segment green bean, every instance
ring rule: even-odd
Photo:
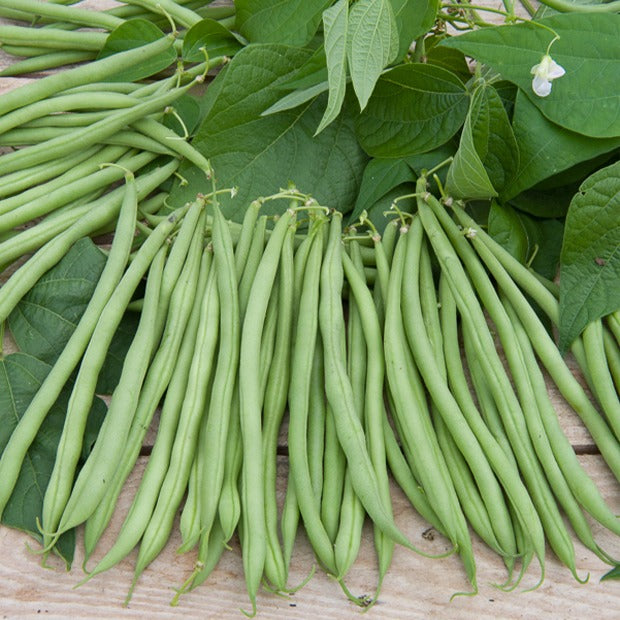
[[[76,51],[70,50],[68,51],[51,52],[34,57],[24,59],[14,63],[0,71],[0,77],[14,77],[32,73],[37,73],[60,67],[67,65],[71,65],[87,61],[93,61],[96,57],[96,53],[87,51]]]
[[[103,109],[105,110],[67,112],[60,114],[55,114],[33,119],[21,125],[23,136],[27,130],[34,134],[34,129],[40,129],[46,132],[50,132],[54,131],[61,135],[60,128],[69,128],[73,129],[86,126],[105,118],[111,113],[112,109]],[[8,134],[13,140],[16,134]],[[117,106],[116,110],[120,107],[126,108],[131,106]],[[134,105],[140,102],[138,98]]]
[[[239,367],[239,341],[240,335],[239,312],[239,303],[233,243],[226,221],[218,205],[213,204],[214,222],[213,234],[214,260],[220,306],[218,319],[220,338],[211,396],[206,413],[206,424],[204,428],[203,442],[199,448],[208,456],[203,463],[204,468],[199,471],[201,493],[200,498],[200,510],[201,540],[199,561],[204,561],[203,552],[207,547],[211,529],[216,516],[224,474],[225,460],[224,451],[230,423],[231,404]]]
[[[147,152],[135,155],[130,154],[118,160],[118,166],[109,166],[57,189],[46,196],[45,200],[41,199],[29,202],[6,213],[0,213],[0,232],[7,231],[44,215],[65,204],[70,200],[101,188],[104,188],[121,179],[127,170],[134,173],[154,160],[158,155]]]
[[[154,258],[148,273],[144,302],[138,326],[131,344],[126,354],[118,383],[112,395],[106,416],[90,453],[78,474],[59,522],[58,531],[64,532],[84,522],[94,511],[102,498],[118,463],[118,455],[122,452],[137,406],[140,393],[151,357],[159,339],[155,329],[156,318],[163,271],[166,258],[167,249],[164,245]]]
[[[245,316],[247,306],[250,292],[260,260],[264,250],[267,216],[261,216],[258,219],[255,231],[243,271],[241,278],[238,277],[239,294],[239,310],[242,321]]]
[[[252,242],[261,205],[260,201],[253,201],[246,210],[243,221],[240,234],[235,247],[235,266],[237,281],[240,282],[250,251],[250,247]]]
[[[212,172],[211,166],[208,160],[195,148],[190,143],[183,139],[172,130],[151,118],[142,117],[133,122],[131,125],[149,137],[156,140],[169,149],[183,157],[210,176]]]
[[[434,213],[442,208],[432,196],[426,194],[424,199],[418,199],[418,205],[425,227],[442,267],[449,261],[450,266],[444,268],[460,309],[467,321],[471,321],[480,342],[478,351],[484,370],[496,379],[491,381],[496,400],[503,398],[507,405],[500,409],[506,429],[520,467],[550,543],[557,555],[570,568],[576,578],[573,547],[531,443],[523,416],[527,414],[514,394],[499,360],[481,309],[456,254],[457,248],[465,263],[476,287],[484,302],[485,306],[495,323],[524,407],[528,410],[533,400],[529,383],[524,375],[522,358],[515,345],[509,322],[495,298],[495,294],[478,260],[470,260],[465,248],[473,253],[464,237],[451,235],[450,240],[441,229]],[[464,248],[459,242],[465,242]]]
[[[347,256],[343,253],[343,268],[358,311],[366,347],[368,363],[364,391],[364,399],[363,403],[365,427],[368,439],[369,452],[386,506],[390,506],[391,500],[388,474],[387,470],[383,423],[387,418],[383,395],[385,376],[381,320],[369,290],[365,284],[363,276],[363,266],[358,244],[353,244],[351,249],[352,259],[349,263]],[[377,600],[384,577],[391,563],[395,543],[377,527],[374,527],[374,539],[379,565],[379,579],[373,600]]]
[[[128,175],[125,190],[125,195],[119,216],[117,234],[114,238],[106,263],[90,301],[76,328],[52,368],[11,434],[0,459],[0,472],[3,482],[0,492],[0,515],[2,514],[13,489],[26,454],[47,414],[59,395],[86,348],[99,317],[121,277],[126,264],[132,244],[137,205],[135,184],[132,175]]]
[[[319,561],[330,574],[337,575],[332,541],[328,535],[322,522],[311,479],[308,458],[308,424],[310,384],[318,330],[317,314],[319,299],[320,270],[323,251],[323,220],[319,220],[319,224],[314,229],[311,246],[307,257],[300,294],[292,351],[291,376],[289,387],[289,425],[288,440],[290,472],[295,485],[295,494],[308,538]]]
[[[616,390],[620,393],[620,350],[617,345],[612,334],[605,329],[603,334],[604,342],[604,348],[609,368],[616,386]]]
[[[200,537],[200,483],[198,474],[200,466],[199,464],[203,457],[203,451],[199,448],[192,463],[189,476],[187,492],[179,523],[179,529],[181,534],[182,544],[177,548],[177,553],[183,553],[193,548]],[[203,418],[203,423],[206,419],[207,418]]]
[[[163,480],[155,508],[144,533],[135,567],[134,576],[127,600],[129,600],[137,581],[144,570],[159,553],[168,540],[177,509],[181,502],[186,488],[197,445],[197,434],[205,408],[208,389],[211,379],[214,364],[218,333],[216,316],[206,312],[206,308],[212,309],[214,295],[212,291],[210,300],[203,296],[203,310],[197,332],[195,350],[190,367],[185,398],[182,405],[167,472]],[[219,301],[217,309],[219,314]]]
[[[12,128],[22,126],[30,121],[45,118],[49,115],[60,112],[66,112],[70,110],[83,110],[125,108],[139,103],[138,99],[124,94],[108,92],[101,92],[95,91],[87,95],[82,93],[57,96],[35,102],[4,115],[0,120],[0,133],[4,133]]]
[[[321,270],[321,298],[319,306],[319,320],[325,355],[326,392],[329,403],[333,410],[339,440],[347,459],[354,488],[366,511],[376,524],[389,536],[399,543],[410,548],[413,547],[395,524],[389,510],[385,505],[366,445],[365,438],[361,423],[355,414],[354,404],[351,386],[346,373],[340,336],[343,331],[344,322],[341,297],[343,278],[340,237],[342,216],[337,212],[332,215],[326,254]]]
[[[45,35],[38,38],[37,43],[38,47],[64,50],[68,49],[99,52],[103,47],[108,34],[93,31],[85,32],[76,32],[59,29],[45,28]],[[25,27],[14,25],[0,25],[0,37],[3,42],[3,46],[10,45],[21,45],[31,43],[33,35],[33,29],[29,27]]]
[[[446,428],[436,427],[444,432],[443,447],[450,449],[450,439],[444,435],[448,431],[458,451],[462,454],[471,471],[489,516],[489,523],[497,536],[498,546],[508,555],[514,547],[514,537],[510,516],[506,507],[502,490],[479,442],[466,420],[461,408],[448,387],[441,342],[437,342],[440,332],[436,325],[433,329],[439,357],[434,353],[426,324],[432,320],[437,321],[436,301],[434,315],[427,311],[426,318],[423,314],[420,289],[421,285],[420,267],[424,262],[422,222],[415,217],[409,232],[406,258],[408,273],[403,282],[402,301],[405,332],[416,363],[436,410]],[[458,459],[451,449],[453,463]],[[435,284],[426,282],[427,288]],[[426,257],[427,262],[430,270],[430,259]]]
[[[200,255],[203,242],[204,204],[200,199],[187,208],[187,212],[168,257],[163,273],[157,325],[154,330],[157,335],[163,333],[159,347],[151,363],[138,404],[136,414],[131,426],[125,449],[119,459],[118,466],[96,511],[87,523],[85,541],[87,556],[91,552],[109,521],[119,494],[139,455],[139,451],[156,409],[176,370],[175,361],[180,348],[185,340],[186,326],[190,320],[196,294],[203,289],[206,276],[202,271],[198,271],[199,287],[194,290],[196,263],[201,262],[200,268],[206,271],[210,264],[210,252],[200,261]],[[159,452],[163,452],[162,459],[167,457],[167,439],[161,439],[159,448],[154,450],[147,465],[148,477],[159,475]],[[165,417],[171,420],[169,427],[162,423],[161,435],[167,438],[174,434],[178,412],[174,408],[175,401],[171,396],[168,407],[173,410]],[[171,388],[177,399],[186,386]],[[151,503],[156,501],[156,491],[149,491],[155,494]],[[152,466],[154,473],[149,473]],[[147,499],[142,502],[147,506]],[[171,430],[163,431],[171,426]]]
[[[312,364],[308,400],[307,443],[307,453],[310,478],[313,492],[317,507],[321,508],[321,500],[324,484],[324,467],[327,408],[325,399],[324,382],[323,350],[320,337],[317,337]]]
[[[476,233],[470,240],[483,262],[491,272],[497,283],[506,295],[526,328],[537,355],[566,400],[577,413],[590,433],[605,460],[616,477],[620,479],[620,445],[607,424],[590,401],[582,387],[568,368],[554,342],[532,308],[530,303],[516,286],[515,281],[525,288],[526,281],[532,282],[528,272],[523,273],[523,266],[508,259],[494,247],[482,232],[476,229]],[[553,320],[553,309],[546,308],[544,298],[538,295],[532,297]],[[551,295],[548,305],[557,304]],[[527,293],[532,295],[532,290],[528,287]],[[457,216],[461,217],[461,212],[457,210]],[[471,220],[463,219],[469,225]],[[505,270],[510,268],[510,274]]]
[[[91,173],[97,171],[102,163],[115,162],[127,152],[127,148],[110,146],[102,148],[98,153],[92,153],[90,159],[77,165],[72,169],[67,171],[46,183],[35,185],[29,189],[11,197],[0,200],[0,214],[4,214],[39,198],[46,197],[46,203],[48,197],[53,193]],[[82,193],[68,192],[67,199],[56,204],[61,205],[71,199],[84,195],[91,190]]]
[[[224,540],[227,544],[233,536],[241,515],[241,501],[238,482],[241,469],[243,454],[239,414],[239,406],[240,408],[238,389],[235,389],[231,405],[228,437],[226,438],[224,472],[224,476],[218,506],[219,519],[224,535]]]
[[[169,16],[182,25],[188,28],[201,21],[202,18],[195,12],[171,0],[126,0],[126,4],[141,6],[155,13],[160,13],[164,15]]]
[[[2,10],[7,9],[11,9],[20,11],[29,16],[43,17],[73,23],[82,26],[89,26],[95,28],[100,28],[111,30],[124,23],[124,20],[109,14],[103,11],[96,11],[70,7],[61,6],[48,2],[42,2],[38,0],[2,0]]]
[[[241,334],[240,362],[239,373],[240,417],[243,457],[241,477],[241,497],[243,530],[242,553],[246,584],[252,607],[252,614],[256,614],[256,594],[263,574],[266,551],[265,531],[264,490],[261,417],[261,404],[258,399],[260,390],[260,379],[259,366],[262,328],[269,299],[277,271],[283,244],[289,226],[295,218],[295,212],[289,208],[278,220],[259,264],[249,296]]]
[[[0,197],[4,198],[13,194],[18,194],[29,188],[54,178],[70,170],[77,165],[88,160],[101,150],[104,147],[98,145],[80,151],[70,156],[60,159],[56,162],[43,164],[38,166],[27,168],[8,174],[0,176]]]
[[[339,442],[333,410],[328,401],[325,408],[325,433],[323,451],[323,471],[330,474],[322,476],[323,482],[321,496],[321,518],[330,539],[334,544],[337,535],[340,518],[340,514],[347,467],[346,457]]]
[[[133,422],[127,443],[133,450],[128,459],[124,457],[111,483],[110,490],[116,488],[113,494],[108,493],[92,517],[86,522],[85,545],[89,556],[107,522],[121,487],[134,464],[151,416],[162,394],[166,390],[156,438],[140,484],[124,522],[120,534],[113,545],[90,573],[89,578],[110,568],[127,556],[140,540],[151,520],[163,483],[168,471],[180,414],[186,394],[191,363],[196,350],[196,339],[200,317],[205,310],[203,300],[208,299],[206,310],[210,316],[217,310],[219,302],[215,288],[215,278],[211,273],[211,252],[203,251],[197,283],[192,276],[195,250],[193,248],[172,298],[169,318],[162,341],[162,346],[151,366],[139,408],[152,413],[144,418],[138,414]],[[178,362],[171,372],[166,372],[173,358]]]
[[[278,513],[276,483],[278,438],[282,420],[286,407],[288,387],[290,375],[290,345],[293,320],[294,289],[294,228],[290,227],[282,249],[279,269],[278,282],[277,330],[272,361],[269,370],[264,398],[263,427],[263,445],[265,493],[265,517],[267,541],[267,553],[265,563],[265,577],[277,591],[283,591],[286,586],[288,572],[278,537]]]
[[[562,501],[561,489],[560,485],[565,484],[571,489],[563,491],[564,495],[571,493],[582,506],[600,523],[615,533],[620,535],[620,521],[602,497],[596,485],[582,467],[570,443],[560,425],[552,403],[549,398],[544,377],[538,367],[531,343],[525,329],[508,300],[504,299],[503,302],[514,328],[522,352],[526,359],[526,365],[533,387],[540,416],[540,424],[531,430],[531,434],[548,439],[548,448],[552,453],[561,472],[555,476],[559,481],[552,486],[558,500]],[[582,542],[601,557],[598,548],[593,542],[592,534],[585,519],[579,531],[579,526],[573,525]],[[548,478],[554,472],[553,463],[542,462]],[[571,511],[563,503],[564,510],[570,517]]]
[[[22,149],[2,156],[4,173],[9,172],[28,166],[35,165],[44,161],[49,161],[66,154],[73,149],[77,141],[83,149],[111,136],[136,120],[146,115],[159,111],[184,93],[192,84],[162,94],[130,108],[122,109],[111,113],[108,117],[89,126],[69,132],[64,133],[55,138],[41,143],[27,149]],[[10,91],[9,95],[16,91]]]
[[[618,439],[620,439],[620,402],[607,361],[604,342],[602,321],[598,319],[589,323],[583,331],[582,336],[587,364],[590,370],[591,383],[598,401],[606,416],[609,425]]]
[[[183,212],[173,214],[148,237],[134,258],[102,312],[85,353],[71,395],[54,466],[44,498],[43,509],[43,526],[45,547],[56,541],[60,533],[56,529],[70,493],[77,464],[81,451],[84,426],[94,396],[97,379],[107,351],[109,343],[136,288],[165,240],[177,224],[178,218]]]
[[[31,103],[44,99],[58,92],[87,83],[99,81],[116,74],[123,70],[134,66],[168,49],[172,44],[172,37],[164,37],[153,42],[137,48],[122,52],[70,70],[47,76],[42,79],[3,94],[0,104],[0,116]]]
[[[620,314],[619,310],[609,314],[606,318],[607,325],[613,334],[615,339],[618,346],[620,346]]]
[[[0,256],[9,263],[26,253],[38,250],[25,264],[18,268],[0,289],[0,323],[4,321],[20,300],[47,270],[57,263],[60,259],[77,240],[98,230],[115,218],[121,206],[125,190],[121,186],[99,201],[87,204],[52,220],[44,221],[0,244]],[[168,164],[152,171],[136,179],[136,187],[139,201],[164,181],[175,171],[179,164],[178,160],[174,160]]]
[[[362,528],[365,516],[365,511],[353,488],[350,470],[346,467],[340,512],[340,517],[334,542],[335,559],[338,573],[341,578],[339,582],[346,596],[357,604],[364,605],[367,599],[354,596],[346,586],[344,579],[354,562],[358,554],[361,542]],[[354,397],[355,409],[360,421],[364,421],[364,407],[367,363],[366,352],[366,346],[358,307],[354,296],[349,294],[347,332],[346,355],[347,372],[350,379]],[[358,244],[353,240],[350,245],[352,254],[357,250],[356,259],[361,260]],[[349,258],[347,254],[342,252],[343,262],[345,256]],[[363,263],[361,267],[363,273]]]
[[[393,404],[391,408],[395,420],[401,429],[400,436],[410,464],[415,468],[415,473],[421,480],[424,491],[433,510],[437,515],[450,541],[457,546],[463,559],[468,577],[475,588],[475,565],[465,521],[434,432],[432,428],[420,379],[406,344],[401,307],[401,292],[405,261],[406,241],[402,235],[407,231],[403,229],[395,247],[386,301],[386,312],[384,332],[384,344],[387,380]]]

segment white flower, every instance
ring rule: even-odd
[[[532,83],[532,89],[539,97],[545,97],[550,94],[553,80],[562,76],[565,74],[565,70],[551,58],[550,54],[545,54],[542,58],[540,63],[532,67],[531,72],[534,76]]]

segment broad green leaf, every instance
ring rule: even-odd
[[[442,68],[422,63],[413,63],[396,67],[383,74],[379,80],[366,108],[356,120],[356,130],[362,146],[372,157],[403,157],[432,150],[448,141],[461,127],[467,115],[469,98],[463,83],[456,75]]]
[[[589,323],[620,308],[620,206],[620,161],[596,172],[585,181],[571,203],[566,218],[565,231],[561,255],[560,278],[560,314],[559,329],[561,350],[566,350]]]
[[[347,77],[347,37],[349,15],[348,10],[348,0],[341,0],[323,12],[324,36],[324,45],[328,74],[328,101],[326,109],[316,132],[318,134],[338,116],[345,100]]]
[[[516,141],[505,110],[499,96],[492,86],[483,83],[474,89],[469,110],[462,133],[459,148],[448,173],[446,191],[457,198],[489,198],[497,195],[518,167],[518,153]]]
[[[252,43],[277,43],[304,46],[311,40],[320,24],[322,12],[331,4],[331,0],[235,0],[236,14],[236,26],[239,32]]]
[[[445,40],[442,45],[458,49],[482,63],[488,64],[505,78],[517,84],[548,119],[572,131],[595,137],[620,137],[620,89],[616,88],[620,81],[620,15],[612,13],[564,13],[538,21],[552,31],[529,22],[515,25],[484,28]],[[553,81],[551,93],[546,97],[539,97],[532,90],[531,68],[540,62],[553,38],[553,30],[561,37],[553,43],[550,56],[566,70],[565,75]]]
[[[194,146],[211,159],[219,188],[237,186],[240,192],[235,198],[221,197],[222,208],[227,216],[239,221],[251,199],[272,194],[292,181],[300,190],[311,194],[325,204],[346,211],[350,210],[355,199],[366,159],[356,140],[350,115],[343,114],[317,137],[312,138],[325,106],[325,97],[298,108],[267,116],[260,115],[281,97],[280,84],[291,77],[310,55],[309,51],[288,46],[266,45],[250,45],[235,56],[225,72],[218,75],[206,97],[212,97],[207,106],[208,112],[193,142]],[[181,204],[197,192],[204,191],[204,175],[186,163],[180,171],[188,180],[188,186],[175,185],[171,197],[172,204]],[[265,204],[264,213],[280,212],[286,205],[286,201],[275,201]]]
[[[508,206],[499,205],[496,201],[492,201],[487,223],[487,231],[489,235],[515,258],[524,264],[528,258],[528,243],[527,232],[519,215],[515,210]]]
[[[184,138],[186,131],[191,136],[200,121],[201,113],[199,101],[195,97],[186,94],[177,99],[170,108],[175,112],[173,113],[166,110],[164,118],[164,124],[175,131],[175,132]]]
[[[48,414],[27,453],[12,495],[2,515],[2,524],[28,532],[38,540],[42,539],[36,521],[41,519],[43,498],[55,460],[58,442],[62,431],[70,390],[65,388]],[[0,359],[0,454],[4,449],[11,434],[50,369],[47,364],[25,353],[15,353]],[[90,412],[84,442],[86,450],[92,446],[106,410],[105,404],[97,397]],[[75,535],[73,530],[62,536],[58,546],[58,552],[69,567],[72,561],[75,543]]]
[[[518,144],[520,155],[519,169],[514,177],[502,191],[503,200],[508,200],[525,190],[533,187],[540,182],[579,163],[620,147],[620,138],[591,138],[568,130],[549,121],[531,101],[520,91],[516,98],[513,122],[513,128]]]
[[[550,280],[554,279],[557,274],[559,263],[563,232],[563,226],[561,222],[555,219],[545,219],[535,218],[517,211],[508,205],[500,205],[496,202],[492,201],[487,224],[489,234],[515,257],[521,262],[529,264],[534,270]]]
[[[578,185],[570,185],[545,190],[536,188],[524,191],[509,201],[510,204],[519,210],[537,217],[550,218],[564,217],[568,209],[570,202],[578,189]]]
[[[49,364],[53,363],[62,351],[78,323],[92,296],[105,263],[105,256],[90,239],[86,238],[77,242],[53,269],[47,272],[24,297],[9,316],[8,321],[9,328],[19,350]],[[133,337],[137,323],[137,317],[129,312],[122,320],[113,339],[100,375],[97,390],[101,394],[110,394],[116,386],[124,357]]]
[[[213,19],[204,19],[191,27],[184,35],[182,54],[184,60],[191,62],[199,62],[204,61],[205,57],[204,49],[209,57],[226,56],[232,56],[243,47],[243,42],[239,36],[232,32],[219,22]]]
[[[328,91],[329,85],[327,81],[300,90],[296,90],[284,96],[278,100],[260,115],[267,116],[275,113],[293,109],[312,100],[322,93]]]
[[[349,219],[349,223],[354,223],[364,211],[370,211],[373,205],[394,188],[406,182],[415,182],[416,178],[415,173],[404,159],[374,159],[369,162],[364,170],[359,192],[354,208]]]
[[[113,30],[107,38],[104,46],[97,57],[101,58],[145,45],[166,36],[159,28],[149,21],[144,19],[130,19]],[[170,40],[170,48],[164,52],[152,57],[133,67],[118,73],[107,79],[117,81],[137,81],[151,76],[165,69],[177,61],[177,54]]]
[[[432,35],[424,39],[425,55],[426,62],[440,67],[452,72],[456,75],[465,83],[472,77],[470,68],[463,53],[458,50],[438,45],[447,35]]]
[[[470,114],[472,119],[472,135],[476,150],[488,174],[495,191],[500,192],[515,174],[519,163],[519,153],[516,139],[507,114],[501,99],[494,87],[486,84],[477,88],[472,98]]]
[[[293,74],[293,75],[279,84],[279,88],[283,90],[302,90],[318,84],[327,81],[327,65],[325,48],[321,44],[312,54]]]
[[[396,58],[400,59],[404,58],[408,51],[410,46],[415,39],[426,34],[432,27],[435,22],[440,3],[436,0],[389,0],[393,11],[398,31],[399,46]]]
[[[354,90],[357,96],[361,110],[364,110],[383,69],[396,58],[399,44],[397,26],[391,5],[388,0],[359,0],[351,8],[349,17],[348,30],[347,53],[350,73]]]

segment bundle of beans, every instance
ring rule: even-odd
[[[357,599],[344,583],[358,552],[364,518],[372,520],[379,571],[377,595],[397,543],[424,554],[401,533],[393,518],[389,484],[391,474],[418,512],[447,539],[449,551],[460,554],[473,592],[477,587],[470,528],[507,564],[506,589],[516,587],[533,558],[539,561],[543,578],[546,542],[578,580],[571,528],[579,540],[608,564],[616,561],[596,543],[586,513],[617,535],[620,523],[580,464],[561,428],[548,395],[539,360],[568,402],[581,417],[615,476],[620,474],[618,433],[618,339],[613,322],[593,324],[572,347],[596,398],[592,401],[571,373],[530,300],[556,321],[557,303],[552,284],[542,282],[497,246],[455,202],[453,215],[428,192],[425,177],[418,180],[416,214],[398,214],[381,236],[343,230],[342,219],[291,188],[271,197],[291,201],[272,227],[259,211],[264,199],[251,203],[241,226],[225,221],[213,191],[167,216],[151,216],[143,225],[144,241],[130,258],[138,214],[137,183],[128,172],[113,244],[97,288],[73,335],[13,433],[0,460],[1,510],[6,504],[22,460],[46,414],[73,371],[77,372],[43,512],[44,553],[49,553],[62,533],[84,522],[86,557],[90,558],[115,509],[118,496],[137,459],[156,410],[161,407],[157,436],[139,487],[117,539],[86,579],[112,567],[139,545],[133,585],[169,539],[179,509],[184,552],[198,547],[195,568],[179,589],[179,594],[206,581],[234,534],[239,534],[247,587],[253,611],[261,582],[274,591],[288,591],[288,570],[300,520],[321,567],[336,579],[351,599],[368,606],[376,597]],[[146,281],[139,322],[97,441],[81,470],[76,471],[87,415],[110,338],[144,277]],[[289,482],[282,509],[276,501],[277,440],[287,419]]]

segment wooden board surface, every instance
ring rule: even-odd
[[[208,581],[196,590],[183,596],[178,607],[169,606],[175,590],[191,573],[196,556],[194,552],[176,554],[180,539],[177,529],[162,553],[141,577],[129,606],[122,606],[133,574],[135,553],[108,572],[75,589],[82,577],[83,550],[79,542],[73,569],[68,573],[52,559],[53,568],[43,568],[35,552],[38,545],[23,533],[0,526],[0,617],[5,618],[243,618],[240,609],[248,607],[238,542],[236,539]],[[378,602],[367,614],[368,618],[394,619],[399,618],[539,618],[544,615],[554,618],[617,618],[620,614],[620,582],[598,582],[608,567],[580,544],[576,543],[576,561],[580,578],[590,574],[589,582],[581,585],[548,551],[545,581],[535,591],[524,591],[535,586],[540,576],[539,566],[532,564],[518,590],[509,594],[496,588],[507,578],[501,560],[474,537],[474,545],[478,566],[479,593],[475,596],[451,596],[469,587],[458,556],[432,560],[398,547]],[[359,608],[345,598],[338,584],[318,570],[308,584],[294,595],[280,597],[261,590],[258,601],[259,618],[358,618]],[[580,459],[614,510],[620,514],[620,486],[598,455],[587,432],[575,414],[550,387],[563,426]],[[429,537],[427,524],[413,511],[400,491],[394,486],[394,506],[397,522],[413,542],[431,554],[443,553],[448,547],[447,541],[440,536]],[[372,594],[377,577],[371,529],[367,524],[360,554],[346,583],[354,594]],[[146,459],[141,458],[127,484],[116,514],[95,555],[94,561],[112,544],[141,476]],[[294,585],[304,580],[314,564],[310,546],[301,531],[292,563],[290,583]],[[617,538],[595,526],[597,541],[613,555],[620,557],[620,545]],[[280,457],[279,488],[282,496],[287,471],[286,458]],[[0,93],[25,82],[6,78],[0,80]],[[0,50],[0,68],[10,61]],[[108,0],[92,0],[86,4],[97,6]],[[4,352],[11,350],[7,339]]]

